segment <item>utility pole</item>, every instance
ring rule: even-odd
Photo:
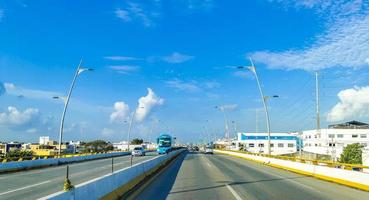
[[[320,108],[319,101],[319,73],[317,70],[315,73],[316,89],[316,127],[319,134],[320,134],[320,110],[319,106]]]

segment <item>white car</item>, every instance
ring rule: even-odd
[[[211,148],[206,147],[205,150],[205,154],[213,154],[213,149]]]
[[[145,151],[143,147],[135,147],[132,152],[132,156],[145,156]]]

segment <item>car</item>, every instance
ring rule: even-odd
[[[145,156],[145,151],[143,147],[135,147],[132,152],[132,156]]]
[[[205,150],[205,154],[213,154],[213,149],[209,147],[206,147]]]
[[[194,151],[199,151],[199,147],[198,146],[194,146]]]

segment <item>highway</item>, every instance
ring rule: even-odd
[[[369,199],[369,192],[362,191],[333,183],[275,168],[239,158],[216,154],[212,155],[206,155],[198,153],[189,153],[181,156],[151,182],[144,186],[138,194],[134,194],[132,198],[140,200],[145,199],[170,199],[214,199],[235,200],[272,199],[296,199],[300,200],[309,199],[332,199],[339,200]]]
[[[18,172],[14,173],[0,174],[0,199],[36,199],[63,190],[63,184],[66,174],[66,164],[61,166],[51,167]],[[101,176],[111,173],[111,158],[104,159],[75,163],[69,165],[70,179],[73,185],[76,185]],[[114,169],[117,170],[130,166],[130,156],[114,157]],[[145,157],[133,157],[133,163],[137,163],[154,157],[157,153],[147,153]]]

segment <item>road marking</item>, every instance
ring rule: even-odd
[[[231,186],[227,184],[226,186],[227,188],[237,200],[242,200],[242,199]]]
[[[47,181],[41,182],[36,184],[27,186],[20,188],[12,190],[6,192],[0,193],[0,196],[15,192],[26,189],[30,188],[44,184],[51,182],[51,180],[49,180]]]

